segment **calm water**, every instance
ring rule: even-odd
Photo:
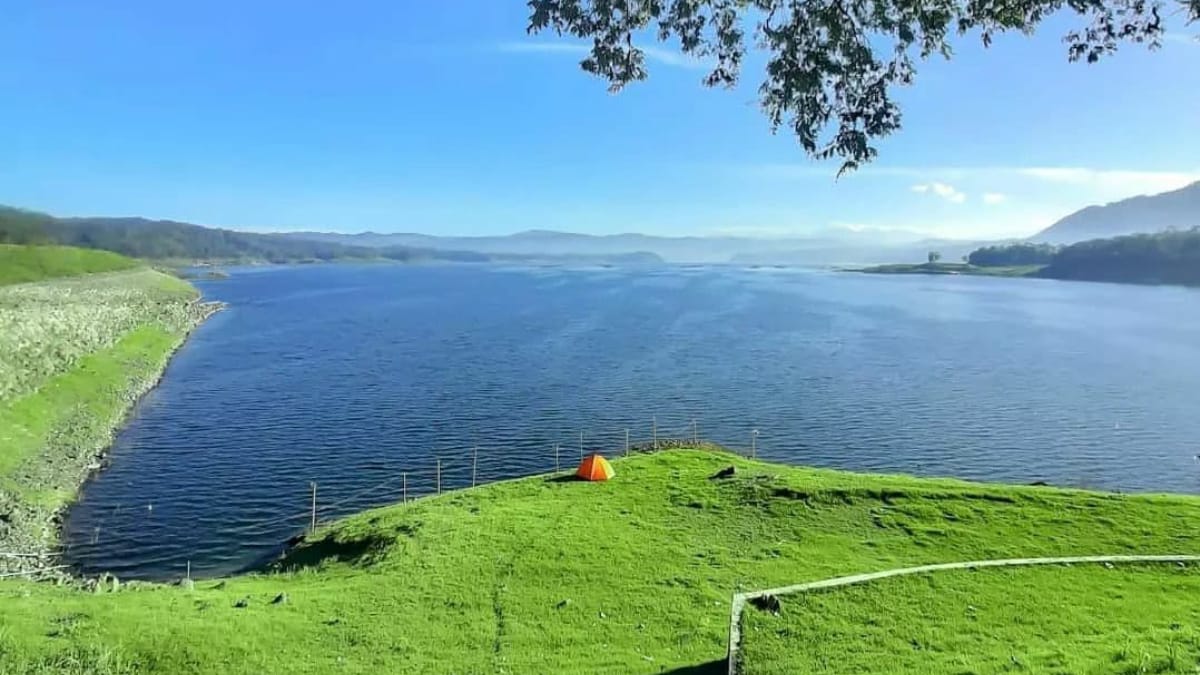
[[[1183,289],[965,277],[882,277],[816,271],[697,268],[567,270],[476,267],[330,266],[246,271],[202,287],[231,306],[197,331],[115,444],[111,467],[86,487],[65,528],[69,560],[88,572],[110,571],[125,577],[181,577],[189,560],[194,574],[226,574],[268,557],[309,522],[310,481],[317,482],[320,515],[329,517],[400,499],[405,474],[409,496],[434,490],[436,458],[442,459],[444,487],[470,484],[473,446],[479,447],[479,481],[552,470],[557,442],[565,465],[578,459],[580,429],[588,450],[621,451],[627,427],[636,441],[649,439],[655,415],[661,437],[691,435],[694,418],[703,437],[745,449],[757,428],[759,455],[788,462],[846,468],[1132,490],[1200,492],[1200,293]]]

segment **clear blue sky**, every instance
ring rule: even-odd
[[[238,228],[407,231],[453,234],[503,233],[536,227],[588,232],[794,234],[836,227],[907,229],[961,237],[1026,234],[1083,205],[1169,189],[1200,178],[1200,45],[1188,40],[1200,27],[1180,28],[1157,54],[1132,46],[1099,65],[1068,64],[1060,37],[1075,19],[1059,16],[1036,37],[1010,36],[984,51],[973,36],[959,41],[957,59],[925,64],[914,87],[904,90],[905,130],[882,144],[880,162],[863,172],[835,181],[835,166],[810,163],[787,134],[772,136],[754,100],[762,59],[752,59],[738,91],[706,90],[698,84],[704,72],[682,58],[652,58],[650,80],[613,97],[602,82],[578,70],[576,46],[550,37],[525,36],[526,9],[520,0],[311,2],[292,0],[184,3],[137,0],[118,2],[7,1],[0,25],[0,202],[67,215],[141,215]]]

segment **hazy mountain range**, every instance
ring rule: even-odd
[[[693,236],[671,237],[640,234],[591,235],[545,230],[532,230],[504,236],[444,236],[410,233],[374,233],[290,232],[265,234],[206,227],[187,223],[136,218],[65,218],[0,206],[0,243],[57,243],[111,250],[136,257],[155,259],[292,262],[384,258],[401,261],[432,260],[463,262],[533,262],[618,264],[650,264],[661,262],[828,265],[869,264],[923,261],[931,250],[940,253],[945,261],[957,261],[978,247],[1003,242],[936,239],[912,232],[832,228],[801,237],[767,238],[744,236]],[[1181,189],[1156,195],[1134,197],[1103,206],[1090,206],[1069,215],[1033,237],[1030,241],[1061,244],[1141,232],[1149,233],[1200,226],[1200,186],[1199,182]]]
[[[925,256],[929,250],[937,250],[947,257],[960,257],[977,247],[980,242],[924,239],[921,235],[907,232],[857,231],[847,229],[825,231],[809,237],[769,238],[726,236],[694,236],[672,237],[638,234],[592,235],[542,230],[531,230],[510,235],[457,237],[406,233],[387,234],[370,232],[355,234],[316,232],[286,232],[287,237],[357,247],[406,247],[426,250],[469,251],[490,255],[547,256],[551,257],[584,255],[598,257],[651,254],[669,262],[775,264],[827,264],[884,262]]]

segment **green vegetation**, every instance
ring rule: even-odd
[[[37,281],[54,278],[132,269],[139,263],[115,253],[60,246],[29,246],[0,244],[0,286]]]
[[[861,272],[875,274],[915,274],[938,275],[961,275],[1015,277],[1035,276],[1042,267],[1037,265],[1021,266],[1005,266],[1001,267],[981,266],[965,263],[928,262],[917,264],[890,264],[876,266],[855,270]]]
[[[1128,496],[1031,487],[1010,487],[776,466],[723,453],[680,450],[617,459],[615,480],[588,484],[545,475],[490,485],[366,512],[325,527],[282,560],[275,572],[181,586],[123,585],[118,592],[86,593],[72,588],[22,582],[0,584],[0,672],[39,672],[75,660],[97,673],[368,673],[383,672],[642,673],[719,671],[726,652],[731,594],[846,574],[935,562],[1019,556],[1194,552],[1200,548],[1200,499],[1168,496]],[[1111,612],[1113,597],[1072,596],[1072,607]],[[1025,643],[1036,644],[1038,622],[1006,629]],[[1138,637],[1137,649],[1166,649],[1158,634]],[[1135,618],[1147,603],[1129,602],[1119,607]],[[713,477],[730,464],[738,470],[728,478]],[[1090,624],[1081,624],[1078,645],[1085,645]]]
[[[741,670],[745,675],[808,673],[894,673],[940,675],[992,672],[1037,673],[1196,673],[1200,663],[1200,567],[1153,563],[1110,566],[1086,565],[954,571],[881,580],[864,585],[782,597],[779,614],[748,608],[743,623]]]
[[[803,150],[814,160],[838,159],[844,173],[876,158],[876,142],[901,128],[901,108],[891,95],[894,87],[912,85],[919,62],[936,54],[950,59],[955,53],[953,38],[969,33],[987,47],[998,34],[1009,32],[1034,33],[1050,17],[1067,13],[1071,28],[1064,37],[1068,59],[1096,62],[1125,43],[1158,45],[1170,26],[1160,18],[1160,11],[1182,17],[1185,23],[1200,22],[1200,0],[1173,0],[1168,11],[1156,3],[1097,0],[1065,3],[1060,0],[1027,0],[949,3],[930,0],[848,0],[834,5],[793,0],[679,0],[634,3],[573,0],[529,0],[528,32],[571,36],[592,46],[580,64],[583,70],[606,80],[612,92],[648,78],[647,42],[650,35],[667,44],[652,49],[678,50],[707,72],[702,80],[707,87],[737,88],[749,45],[766,58],[762,81],[757,88],[760,103],[774,132],[782,127],[792,131]]]
[[[343,260],[381,260],[408,261],[429,255],[404,247],[375,249],[299,239],[282,235],[240,232],[171,221],[157,221],[140,218],[59,218],[46,214],[0,206],[0,243],[25,244],[57,244],[110,251],[134,258],[182,262],[203,261],[292,263]]]
[[[976,250],[969,254],[968,261],[972,266],[996,267],[1035,266],[1043,266],[1049,264],[1059,250],[1058,246],[1047,244],[1017,243],[1015,244],[986,246]]]
[[[1185,231],[1171,231],[1154,234],[1140,234],[1081,242],[1062,248],[1040,275],[1050,278],[1133,283],[1200,285],[1200,227]]]
[[[108,446],[113,433],[135,401],[156,382],[169,357],[193,326],[214,308],[197,303],[198,293],[186,282],[149,269],[137,268],[0,287],[0,449],[0,552],[39,553],[55,543],[54,513],[72,497],[91,466]],[[39,261],[21,269],[38,271],[43,277],[128,267],[133,262],[114,254],[60,247],[0,247],[0,254],[17,261]],[[0,572],[21,565],[24,560],[0,557]]]
[[[1012,277],[1037,277],[1070,280],[1104,281],[1130,283],[1200,285],[1200,227],[1185,231],[1171,231],[1154,234],[1142,234],[1087,241],[1063,247],[1040,244],[1020,244],[984,247],[973,252],[968,256],[969,263],[944,263],[931,261],[923,264],[890,264],[862,269],[857,271],[880,274],[959,274]]]

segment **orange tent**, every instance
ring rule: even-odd
[[[613,477],[615,473],[610,464],[604,457],[598,454],[592,454],[583,459],[576,473],[577,477],[583,480],[592,481],[604,481]]]

